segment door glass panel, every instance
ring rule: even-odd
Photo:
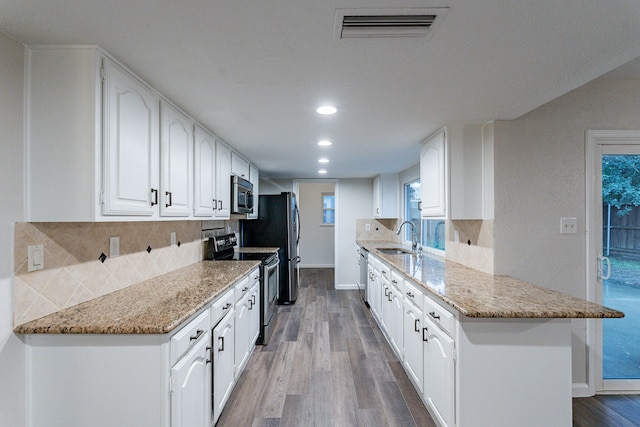
[[[640,379],[640,155],[602,155],[602,217],[603,255],[610,258],[610,278],[603,280],[603,305],[625,312],[623,319],[603,319],[603,379]]]

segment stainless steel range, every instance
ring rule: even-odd
[[[271,252],[265,252],[266,248],[240,248],[240,252],[233,249],[237,244],[237,239],[234,233],[228,234],[220,235],[209,238],[207,259],[212,260],[257,260],[261,261],[260,268],[260,332],[257,342],[258,344],[267,345],[270,337],[275,327],[277,316],[276,317],[279,283],[279,259],[277,251]]]

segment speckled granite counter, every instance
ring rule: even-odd
[[[625,317],[622,312],[510,277],[487,274],[444,259],[435,255],[424,253],[420,256],[407,254],[399,255],[391,255],[380,252],[378,248],[403,247],[395,243],[379,241],[357,241],[357,244],[366,248],[373,254],[417,283],[446,303],[468,317],[485,318],[616,318]]]
[[[139,283],[118,291],[111,293],[18,326],[13,331],[18,334],[161,334],[170,332],[217,297],[259,265],[259,261],[203,261]]]

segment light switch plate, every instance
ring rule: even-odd
[[[110,257],[116,257],[120,255],[119,250],[119,237],[110,237]]]
[[[32,245],[28,247],[28,272],[30,272],[44,269],[44,250],[43,245]]]
[[[176,232],[171,232],[170,235],[170,242],[171,246],[177,246],[177,241]]]
[[[560,233],[563,234],[577,234],[577,218],[573,217],[562,217],[561,220],[561,226]]]

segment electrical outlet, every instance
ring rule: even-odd
[[[577,234],[577,218],[573,217],[562,217],[561,220],[561,228],[560,233],[563,234]]]
[[[32,245],[28,247],[28,272],[30,272],[44,269],[44,250],[43,245]]]
[[[110,237],[110,257],[116,257],[120,255],[119,250],[120,245],[119,241],[119,237]]]
[[[176,232],[171,232],[170,235],[170,242],[171,246],[177,246],[177,241]]]
[[[370,231],[371,227],[371,224],[367,223],[366,225],[365,223],[365,231]]]

